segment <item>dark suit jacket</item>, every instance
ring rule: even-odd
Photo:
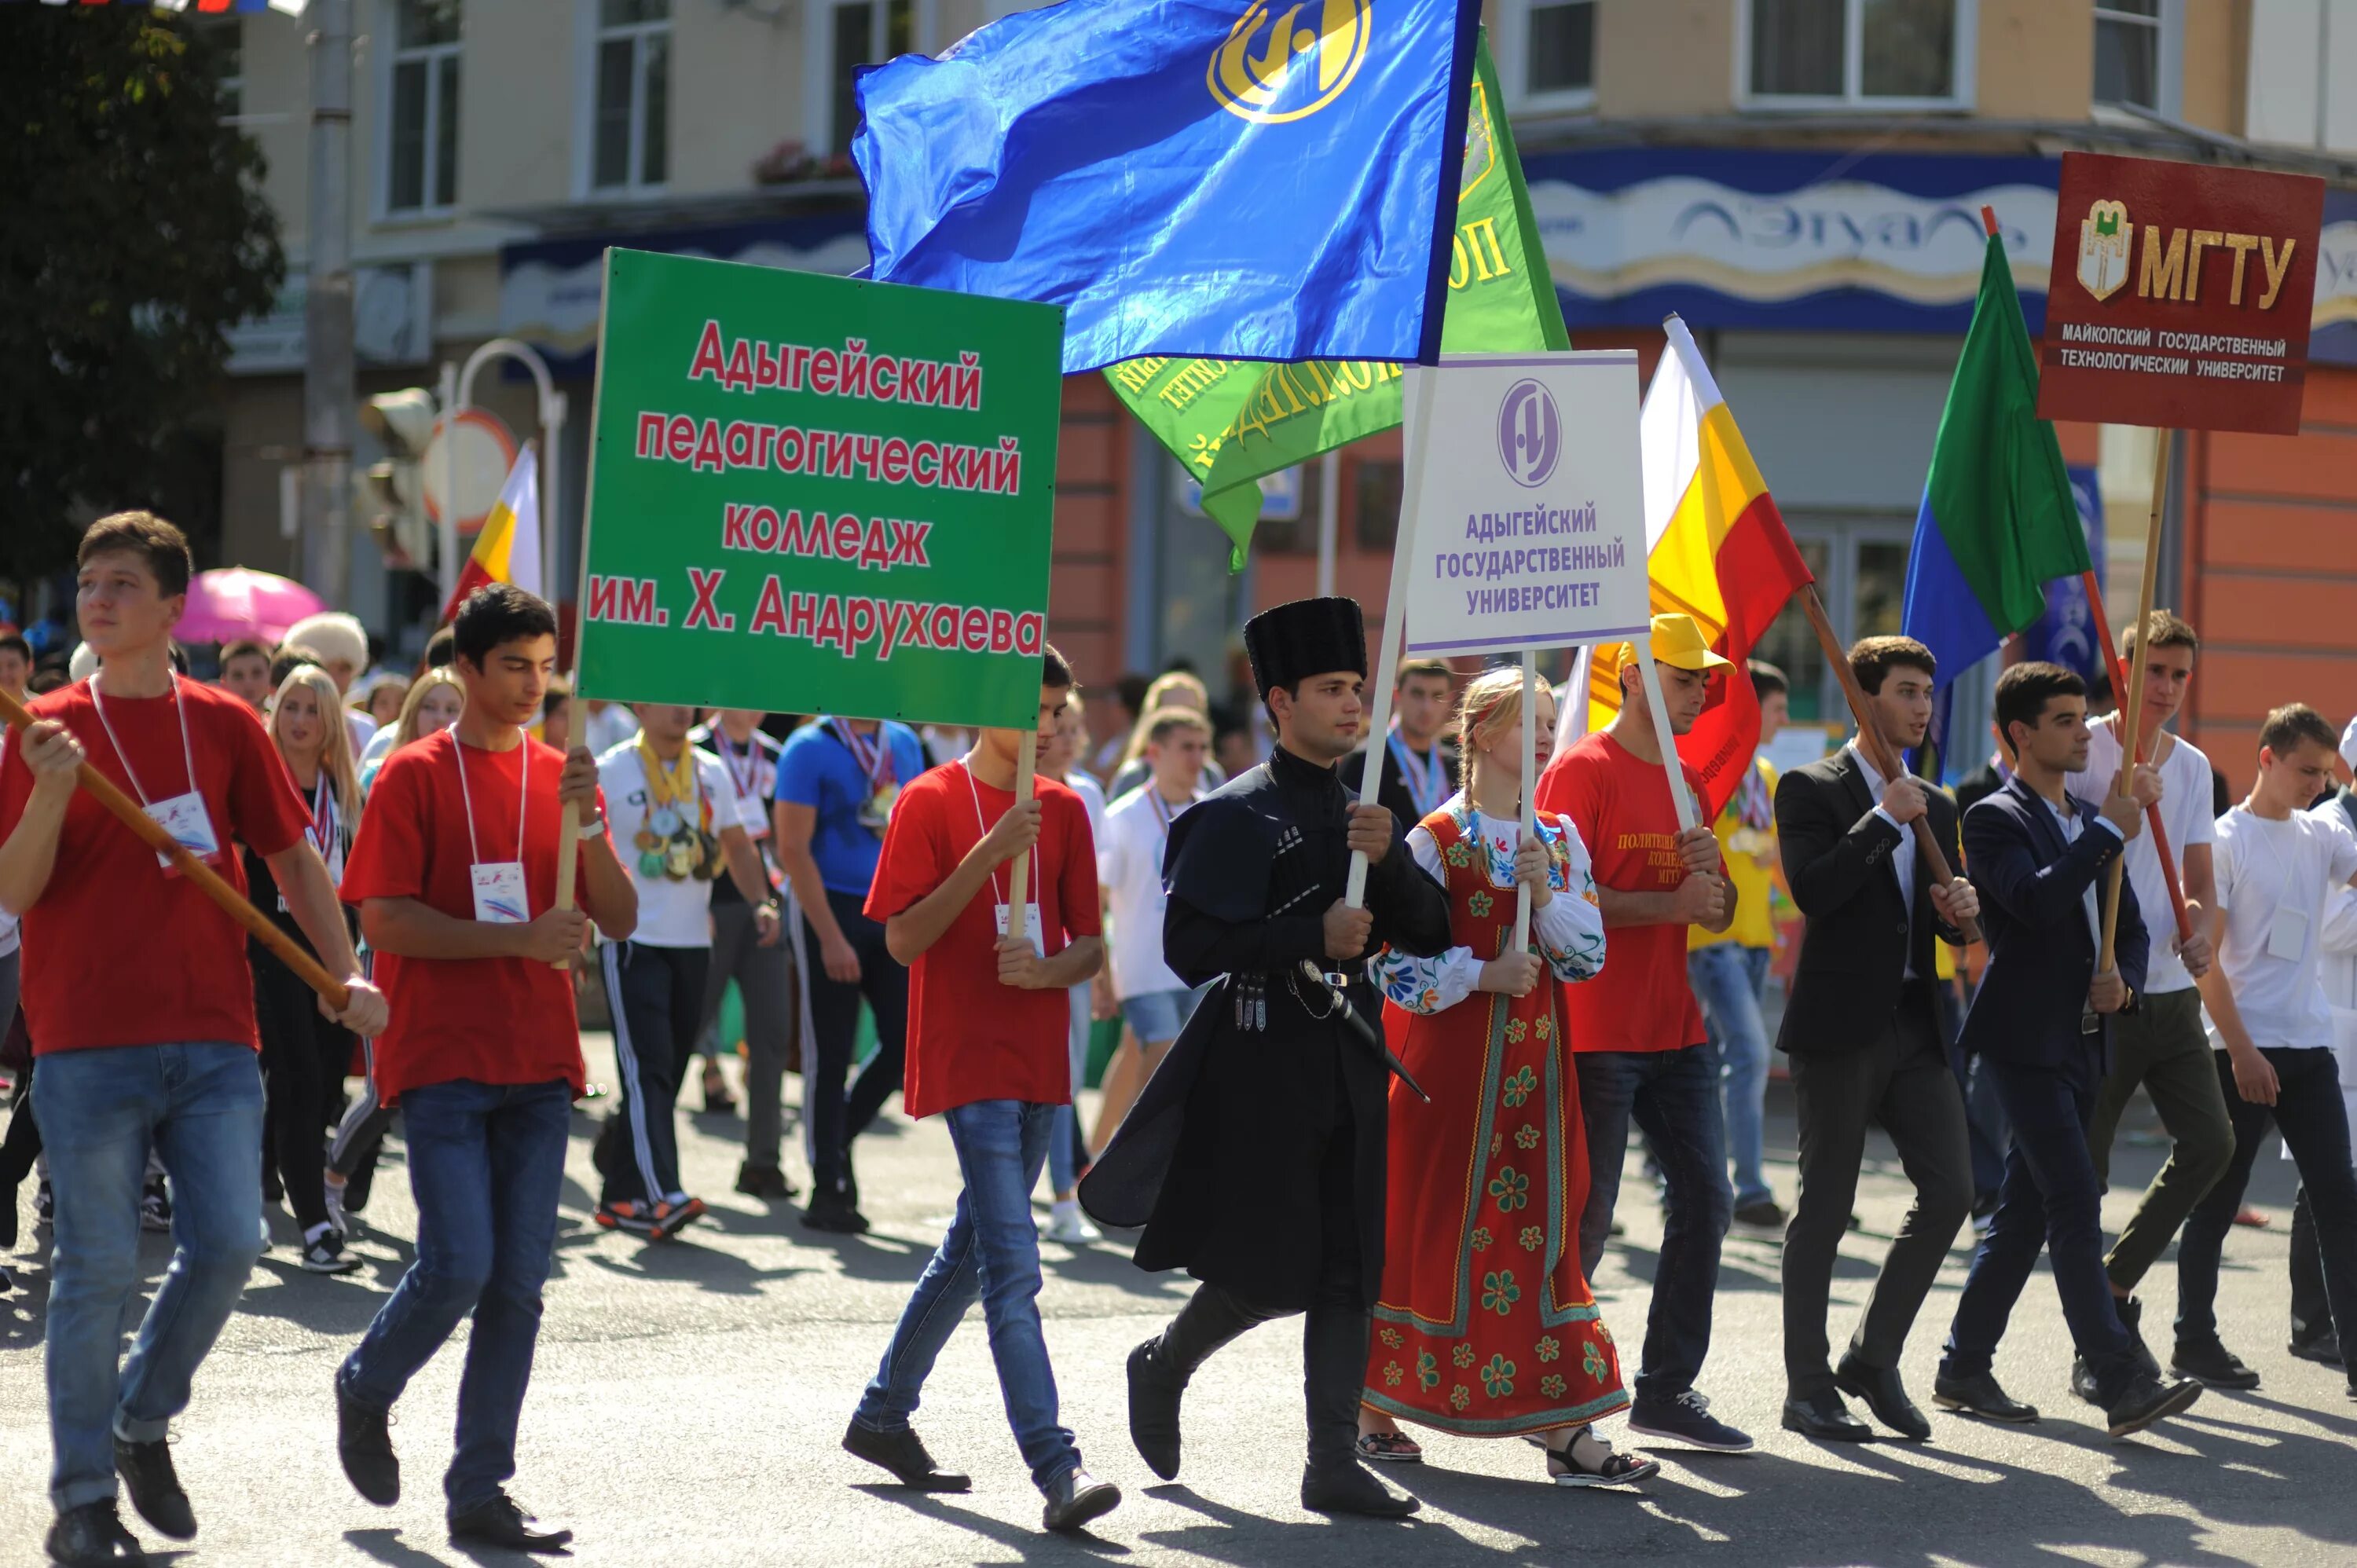
[[[2097,807],[2072,795],[2068,803],[2083,825],[2077,840],[2067,844],[2048,807],[2017,777],[1965,814],[1963,834],[1968,873],[1977,891],[1991,959],[1962,1029],[1963,1048],[2023,1065],[2057,1068],[2076,1062],[2090,1047],[2080,1026],[2098,955],[2095,935],[2089,930],[2082,895],[2093,884],[2101,898],[2107,868],[2125,852],[2120,837],[2095,822]],[[2129,881],[2123,879],[2116,934],[2115,962],[2120,975],[2139,997],[2145,986],[2148,938]]]
[[[1791,996],[1779,1034],[1778,1047],[1796,1055],[1841,1055],[1866,1048],[1878,1039],[1898,1005],[1904,970],[1910,961],[1920,980],[1935,980],[1934,933],[1960,945],[1962,933],[1938,921],[1930,896],[1934,873],[1919,858],[1914,869],[1912,918],[1902,904],[1891,860],[1896,854],[1916,854],[1912,829],[1900,830],[1873,811],[1878,800],[1846,746],[1834,756],[1785,773],[1780,779],[1774,805],[1783,871],[1806,921]],[[1943,791],[1927,790],[1927,820],[1953,867],[1959,858],[1956,807]]]

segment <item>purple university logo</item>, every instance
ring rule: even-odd
[[[1535,380],[1526,379],[1512,385],[1502,401],[1499,419],[1500,456],[1508,475],[1523,488],[1535,488],[1546,482],[1555,469],[1561,448],[1560,419],[1555,402],[1546,388]]]

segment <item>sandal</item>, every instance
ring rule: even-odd
[[[1420,1445],[1404,1434],[1395,1431],[1389,1433],[1361,1433],[1356,1440],[1356,1454],[1361,1460],[1385,1463],[1419,1464],[1424,1456]]]
[[[1659,1462],[1618,1453],[1593,1434],[1592,1427],[1581,1427],[1560,1447],[1547,1445],[1547,1472],[1554,1485],[1564,1487],[1628,1486],[1648,1479],[1659,1472]],[[1584,1441],[1587,1452],[1581,1452]]]

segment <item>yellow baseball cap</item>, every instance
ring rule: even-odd
[[[1679,669],[1696,671],[1729,666],[1731,661],[1710,650],[1693,617],[1679,613],[1655,614],[1651,620],[1650,648],[1654,660]],[[1633,657],[1633,645],[1623,644],[1623,659]]]

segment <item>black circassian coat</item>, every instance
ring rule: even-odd
[[[1217,979],[1081,1188],[1082,1202],[1101,1223],[1145,1229],[1134,1260],[1149,1272],[1180,1267],[1262,1306],[1301,1309],[1310,1305],[1323,1256],[1319,1169],[1335,1137],[1350,1137],[1363,1301],[1373,1302],[1380,1285],[1383,1251],[1388,1069],[1342,1016],[1320,1016],[1331,999],[1296,981],[1301,959],[1352,972],[1351,1003],[1380,1033],[1380,997],[1359,964],[1335,965],[1324,956],[1323,915],[1347,886],[1350,792],[1335,773],[1279,748],[1269,763],[1243,773],[1174,821],[1165,858],[1165,959],[1189,985]],[[1395,823],[1392,849],[1370,868],[1365,902],[1373,916],[1371,952],[1387,945],[1423,957],[1445,951],[1450,938],[1446,893],[1413,862]],[[1238,1018],[1254,994],[1265,998],[1265,1025],[1243,1027]]]

